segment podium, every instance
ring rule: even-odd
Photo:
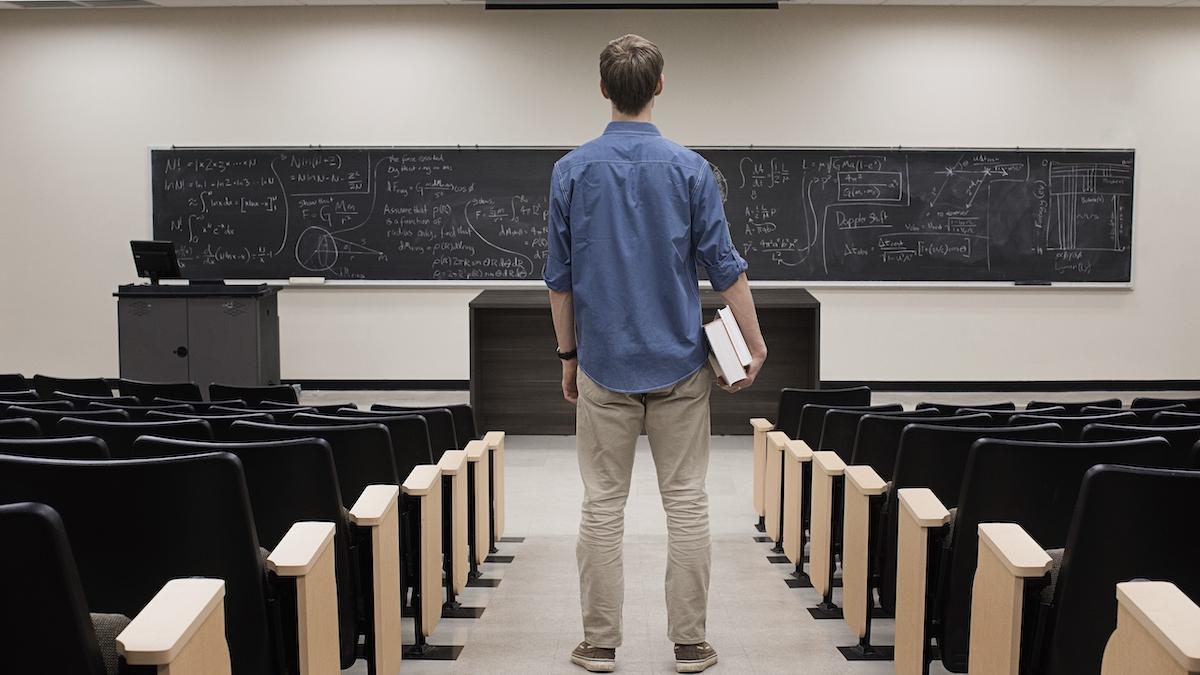
[[[123,285],[113,295],[117,298],[120,366],[120,377],[127,379],[155,382],[194,382],[204,391],[212,383],[248,386],[276,385],[280,383],[279,340],[277,290],[266,285]]]
[[[575,434],[575,408],[564,401],[561,391],[561,364],[554,354],[556,344],[547,291],[541,290],[485,290],[470,302],[471,402],[480,428],[500,428],[511,434]],[[710,398],[712,434],[750,434],[749,418],[775,414],[781,387],[815,388],[819,386],[820,304],[808,291],[799,288],[753,290],[761,328],[770,352],[766,365],[753,387],[733,395],[714,387]],[[717,308],[725,304],[718,293],[702,289],[701,302],[704,320],[711,320]]]

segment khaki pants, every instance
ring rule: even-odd
[[[680,645],[704,642],[711,559],[708,507],[705,481],[709,458],[710,423],[709,398],[713,377],[707,364],[694,375],[666,389],[643,394],[620,394],[605,389],[578,372],[577,430],[579,463],[585,491],[577,549],[585,640],[594,646],[613,649],[621,645],[624,584],[622,557],[624,510],[631,482],[635,444],[644,427],[650,443],[668,527],[668,561],[666,573],[666,598],[669,640]]]

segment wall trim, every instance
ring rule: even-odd
[[[1043,380],[1021,381],[864,381],[852,380],[838,381],[826,380],[822,382],[822,388],[841,388],[859,386],[869,386],[875,392],[936,392],[955,393],[978,392],[1071,392],[1094,391],[1200,391],[1200,380]]]
[[[392,390],[397,391],[469,391],[469,380],[454,380],[450,379],[440,380],[431,379],[409,380],[370,379],[356,380],[334,380],[330,379],[302,380],[285,379],[283,383],[291,385],[299,385],[302,390],[349,391],[359,390],[378,391]]]
[[[927,392],[956,393],[979,392],[1014,392],[1155,391],[1200,391],[1200,379],[1194,380],[1063,380],[999,381],[886,381],[824,380],[821,386],[827,389],[860,386],[868,386],[878,392]],[[469,391],[469,379],[411,379],[407,380],[375,379],[342,380],[338,379],[310,379],[300,380],[284,379],[285,384],[300,385],[303,390],[348,391],[358,390],[371,391]]]

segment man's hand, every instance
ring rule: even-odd
[[[577,373],[578,369],[578,362],[575,358],[571,360],[562,362],[562,388],[564,399],[572,405],[576,405],[578,398]]]
[[[751,363],[747,369],[747,377],[733,385],[726,384],[722,378],[718,376],[717,380],[718,386],[730,393],[735,393],[751,386],[762,368],[767,356],[765,348],[758,351],[752,352],[752,358]]]

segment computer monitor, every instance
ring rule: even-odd
[[[158,284],[160,278],[180,278],[181,274],[175,249],[175,242],[165,241],[131,241],[131,248],[138,276],[150,279],[152,284]]]

